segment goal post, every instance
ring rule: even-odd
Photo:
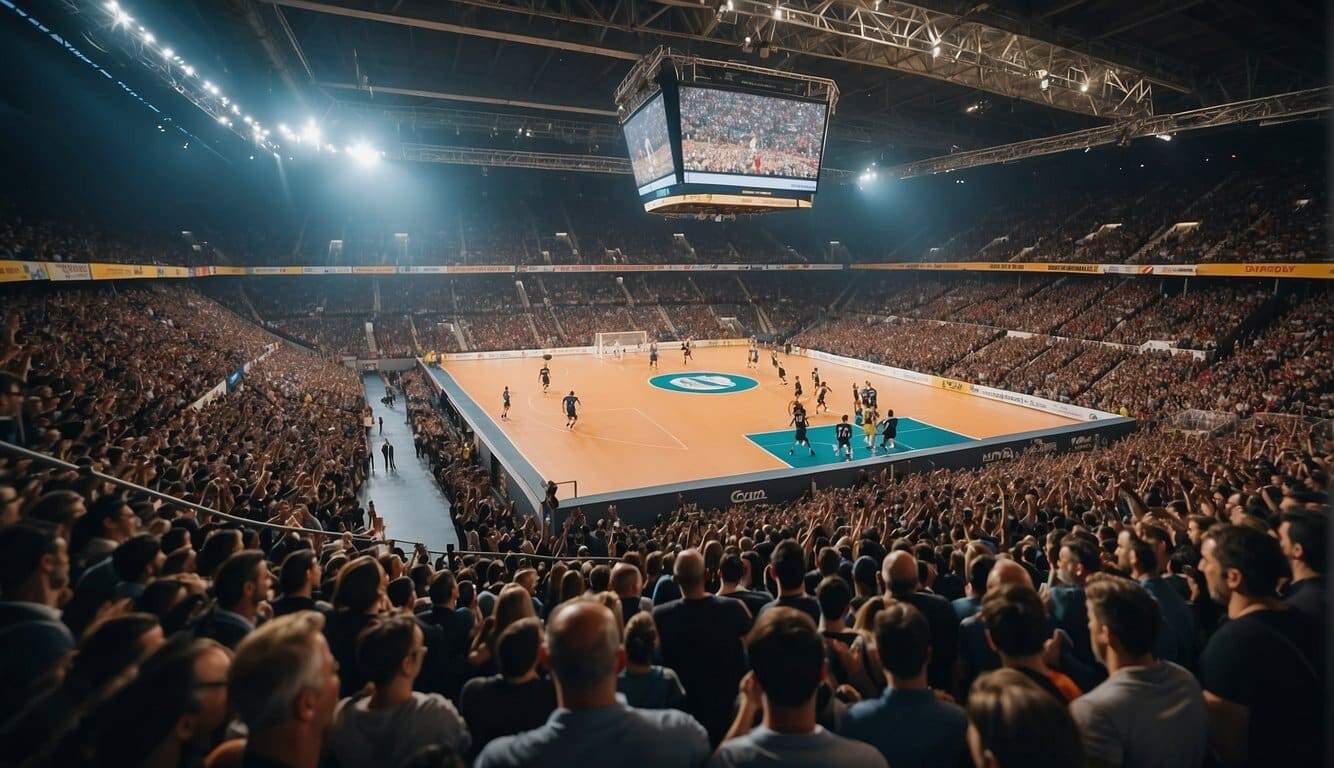
[[[646,349],[648,344],[647,331],[596,332],[595,339],[596,354],[600,357],[604,357],[614,353],[618,350],[625,352],[637,352]]]

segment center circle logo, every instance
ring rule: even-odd
[[[668,391],[697,394],[730,394],[744,391],[757,387],[758,383],[755,379],[744,376],[712,372],[698,372],[696,373],[673,373],[656,375],[649,379],[649,383],[654,387]]]

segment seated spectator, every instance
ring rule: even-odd
[[[542,625],[537,618],[520,619],[501,632],[497,642],[498,675],[473,678],[464,685],[459,700],[459,710],[466,721],[471,735],[474,752],[478,752],[495,738],[532,730],[541,726],[557,706],[556,688],[551,680],[541,675],[538,668],[539,652],[542,641]]]
[[[967,741],[975,768],[1083,768],[1085,762],[1078,729],[1065,706],[1023,673],[1012,669],[1002,669],[982,674],[970,689],[966,711],[969,723]]]
[[[967,720],[958,705],[941,700],[927,685],[927,665],[932,652],[929,626],[919,610],[906,603],[894,602],[876,616],[876,647],[885,670],[888,686],[880,698],[855,704],[849,709],[840,732],[847,737],[868,743],[875,747],[891,766],[937,766],[941,768],[956,768],[965,763]]]
[[[1018,670],[1063,703],[1068,703],[1082,694],[1082,690],[1066,675],[1050,667],[1043,653],[1050,636],[1047,630],[1046,614],[1041,601],[1033,590],[1017,585],[1003,585],[994,590],[989,590],[983,600],[981,615],[989,643],[999,656],[1004,667]]]
[[[466,752],[471,742],[467,727],[451,703],[441,695],[416,692],[412,687],[422,669],[426,654],[423,632],[413,617],[400,615],[378,620],[359,635],[357,642],[357,665],[373,687],[373,692],[342,700],[334,715],[329,744],[334,759],[341,765],[368,765],[379,762],[397,766],[420,748],[433,744],[442,744],[460,753]]]
[[[1089,765],[1093,768],[1104,766],[1174,766],[1191,767],[1203,765],[1208,751],[1206,718],[1201,687],[1187,670],[1169,661],[1154,658],[1155,638],[1163,624],[1158,604],[1145,588],[1130,580],[1097,573],[1086,584],[1091,637],[1095,656],[1108,669],[1108,679],[1070,704],[1070,712],[1079,727]]]
[[[248,731],[244,744],[244,766],[282,766],[288,768],[313,768],[319,764],[322,746],[338,702],[339,680],[338,665],[323,636],[324,617],[314,612],[300,612],[272,620],[247,636],[239,645],[228,677],[228,690],[231,706]]]
[[[196,637],[213,639],[230,649],[235,649],[244,637],[254,630],[259,612],[259,606],[266,598],[271,579],[263,552],[258,550],[242,550],[228,558],[218,570],[214,583],[215,604],[194,622],[193,631]]]
[[[74,636],[61,619],[60,602],[62,591],[68,583],[70,564],[64,540],[58,537],[54,528],[42,523],[20,522],[0,530],[0,639],[4,651],[0,669],[0,720],[6,719],[27,703],[40,687],[43,677],[51,673],[75,646]]]
[[[747,647],[752,669],[741,681],[741,705],[729,732],[710,762],[711,766],[810,765],[884,768],[888,763],[872,746],[833,734],[816,723],[817,693],[827,672],[824,642],[812,620],[799,609],[780,606],[764,610],[747,637]],[[752,727],[757,714],[764,716],[760,727]]]
[[[654,608],[653,617],[659,633],[663,663],[678,674],[686,690],[686,710],[708,730],[711,742],[721,741],[731,719],[736,687],[747,670],[743,639],[751,624],[751,617],[743,604],[736,600],[711,595],[706,592],[704,562],[699,550],[686,549],[673,560],[674,578],[685,596]]]
[[[1200,658],[1200,677],[1208,719],[1210,745],[1224,763],[1258,766],[1322,764],[1323,701],[1321,696],[1320,629],[1305,615],[1284,605],[1277,597],[1278,584],[1288,573],[1288,566],[1278,543],[1271,536],[1246,526],[1218,525],[1211,527],[1203,539],[1200,568],[1206,577],[1211,598],[1226,607],[1228,619],[1211,637]]]
[[[671,669],[652,664],[658,649],[658,638],[656,626],[650,613],[638,612],[626,623],[624,645],[626,656],[626,668],[621,671],[618,681],[618,690],[632,707],[648,709],[684,709],[686,701],[685,691],[678,677]]]
[[[624,665],[624,653],[617,635],[615,617],[606,607],[590,601],[577,600],[557,607],[550,615],[542,654],[553,674],[560,706],[542,727],[512,736],[505,736],[491,742],[478,756],[474,768],[496,768],[506,766],[609,766],[630,763],[647,768],[702,765],[708,755],[707,733],[694,719],[676,710],[640,710],[618,703],[616,695],[617,674]]]

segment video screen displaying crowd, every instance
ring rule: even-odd
[[[623,129],[636,184],[641,186],[661,178],[674,170],[664,99],[659,95],[647,102],[637,113],[624,123]]]
[[[826,118],[825,104],[762,96],[742,92],[690,87],[680,89],[680,105],[683,159],[686,171],[812,179],[818,178]]]

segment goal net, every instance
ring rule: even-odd
[[[646,331],[623,331],[621,332],[602,332],[596,333],[595,342],[597,356],[604,357],[615,354],[619,352],[637,352],[647,348],[648,340]]]

